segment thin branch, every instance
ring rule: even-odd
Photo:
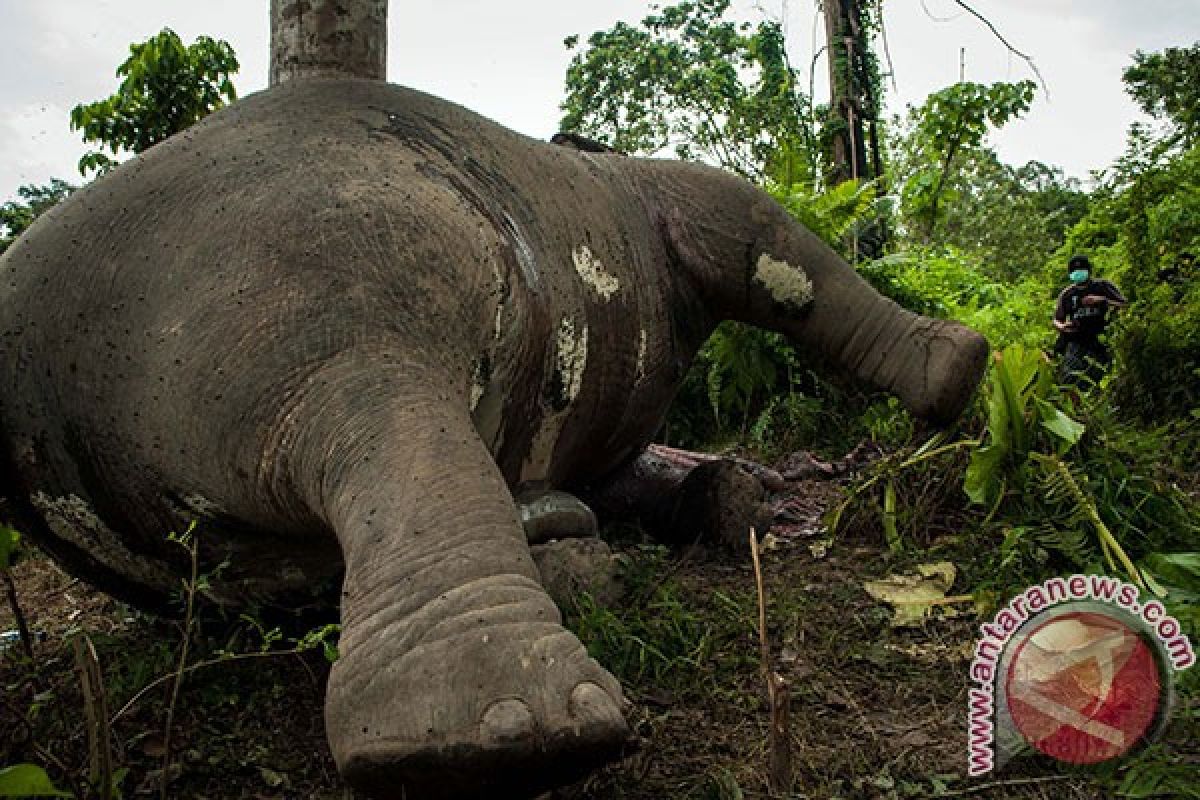
[[[181,541],[187,540],[190,557],[190,577],[185,587],[186,595],[186,608],[177,669],[174,674],[175,679],[171,687],[164,728],[164,737],[161,788],[161,799],[166,800],[168,789],[171,748],[171,737],[175,711],[184,677],[194,621],[195,601],[198,584],[198,539],[194,531],[195,525],[193,521]]]
[[[292,648],[287,650],[224,654],[218,657],[193,663],[178,671],[174,670],[155,679],[141,689],[111,717],[110,724],[114,724],[127,713],[146,695],[154,689],[174,679],[178,676],[185,676],[202,669],[222,664],[238,661],[261,658],[270,658],[298,654],[305,651],[299,648]]]
[[[33,645],[33,641],[27,621],[19,602],[15,581],[9,569],[0,569],[0,575],[3,579],[9,606],[16,623],[21,644],[30,663],[30,671],[36,674],[36,663]]]
[[[931,12],[925,0],[920,0],[923,10],[928,18],[936,22],[950,22],[958,18],[957,16],[951,17],[938,17]]]
[[[772,668],[767,627],[765,591],[756,532],[751,527],[749,535],[758,604],[760,645],[763,677],[765,681],[770,711],[770,726],[768,732],[768,786],[773,796],[790,795],[793,787],[793,770],[791,753],[790,716],[790,688],[786,679]]]
[[[885,58],[888,68],[887,76],[890,80],[894,91],[898,93],[898,87],[895,75],[894,64],[890,52],[886,26],[884,20],[883,7],[881,2],[877,8],[879,30]]]
[[[74,656],[79,673],[86,721],[89,752],[89,771],[92,787],[102,800],[111,800],[113,793],[113,764],[111,738],[111,729],[108,724],[107,697],[97,655],[92,642],[85,633],[71,640]]]
[[[1074,776],[1066,775],[1054,775],[1002,780],[979,784],[959,790],[953,790],[942,792],[938,797],[964,796],[983,793],[997,788],[1033,785],[1066,780]]]
[[[1037,78],[1045,94],[1049,98],[1048,86],[1032,58],[1014,47],[997,29],[992,22],[961,0],[954,0],[955,3],[983,23],[1002,44],[1012,53],[1025,61]]]

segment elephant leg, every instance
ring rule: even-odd
[[[417,394],[385,405],[343,390],[344,403],[327,403],[337,421],[319,440],[329,462],[312,471],[321,485],[325,511],[339,538],[345,559],[340,657],[331,671],[326,700],[327,733],[339,768],[353,786],[376,796],[437,798],[528,793],[566,781],[618,755],[628,737],[620,686],[560,624],[561,615],[538,581],[513,500],[498,469],[466,414],[444,399]],[[353,405],[358,412],[340,413],[337,406]]]

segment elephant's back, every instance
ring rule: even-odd
[[[642,370],[636,309],[659,307],[656,284],[640,277],[650,256],[637,235],[645,215],[609,161],[537,142],[445,101],[393,85],[357,80],[314,80],[286,84],[242,100],[120,166],[43,216],[0,260],[0,408],[9,491],[44,523],[40,533],[92,576],[111,573],[105,588],[174,586],[169,563],[181,554],[162,537],[197,517],[224,549],[213,554],[217,564],[238,545],[275,559],[234,558],[268,584],[300,584],[337,568],[337,549],[324,523],[284,490],[292,396],[333,359],[360,354],[364,373],[430,364],[447,374],[446,392],[478,401],[477,422],[503,443],[505,474],[521,477],[535,438],[543,452],[563,436],[565,415],[580,416],[579,430]],[[586,328],[619,331],[621,354],[588,359],[589,381],[564,412],[549,389],[564,383],[556,367],[585,364],[555,350],[563,332]],[[620,279],[621,290],[610,296],[580,276],[601,266]],[[490,382],[473,387],[487,364]]]
[[[163,543],[165,533],[199,517],[209,528],[210,541],[267,543],[281,555],[270,570],[284,584],[316,562],[336,571],[336,548],[320,520],[280,499],[264,481],[289,392],[337,354],[360,351],[410,361],[452,359],[485,324],[464,311],[485,301],[491,278],[446,262],[446,254],[479,219],[453,187],[421,176],[432,160],[445,161],[415,133],[418,123],[448,126],[459,140],[515,140],[520,138],[458,107],[397,87],[361,81],[317,81],[282,87],[247,98],[142,154],[76,193],[36,222],[0,259],[0,408],[7,489],[35,535],[110,589],[175,586],[169,571],[179,548]]]

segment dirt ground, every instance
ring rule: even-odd
[[[114,763],[127,771],[120,784],[123,797],[161,796],[184,798],[352,798],[353,794],[340,782],[323,736],[322,703],[328,664],[319,648],[300,654],[260,656],[261,633],[244,619],[208,620],[195,633],[188,664],[215,658],[216,664],[189,672],[178,695],[168,742],[164,734],[172,681],[154,682],[169,673],[179,657],[180,624],[141,615],[66,575],[45,557],[34,555],[14,568],[20,601],[36,637],[36,674],[31,676],[11,641],[0,656],[0,766],[22,762],[43,764],[61,787],[85,781],[89,762],[85,707],[70,639],[85,632],[95,645],[103,678]],[[790,738],[795,778],[793,799],[959,797],[1080,799],[1114,797],[1119,775],[1071,772],[1036,758],[1024,758],[985,780],[965,779],[967,667],[978,621],[968,607],[909,628],[893,628],[888,609],[866,594],[862,583],[907,567],[888,557],[881,536],[827,538],[818,517],[837,492],[832,484],[813,481],[794,494],[792,521],[767,542],[763,558],[772,660],[791,690]],[[713,548],[683,552],[651,548],[625,531],[620,546],[637,563],[630,600],[615,610],[582,606],[569,616],[581,636],[624,682],[642,747],[624,760],[552,795],[561,800],[766,797],[768,711],[760,664],[754,573],[748,557]],[[1200,739],[1195,706],[1182,709],[1163,740],[1200,774]],[[980,546],[951,541],[937,559],[966,560]],[[0,632],[14,628],[11,612],[0,603]],[[954,585],[950,594],[970,591],[970,586]],[[239,656],[220,660],[221,649]]]

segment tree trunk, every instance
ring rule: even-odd
[[[824,0],[825,25],[829,58],[830,107],[843,125],[833,138],[831,158],[833,163],[831,178],[832,184],[856,178],[867,179],[871,177],[865,154],[862,105],[859,101],[861,92],[857,75],[856,63],[861,56],[859,50],[867,44],[861,41],[857,29],[857,0]]]
[[[271,50],[270,85],[276,85],[293,78],[319,75],[348,76],[377,80],[386,79],[387,0],[271,0]]]
[[[862,15],[862,0],[823,0],[829,64],[830,107],[839,125],[831,139],[829,183],[834,184],[853,179],[867,181],[882,178],[883,172],[877,128],[879,109],[879,77],[871,62],[871,40]],[[879,219],[862,235],[856,234],[851,246],[854,260],[881,256],[888,235],[884,221]]]

